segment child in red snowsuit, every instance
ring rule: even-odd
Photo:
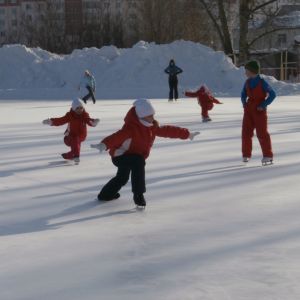
[[[262,163],[265,164],[272,163],[273,159],[273,155],[270,135],[267,126],[267,106],[272,103],[276,96],[274,91],[264,79],[260,77],[259,73],[260,69],[259,63],[256,61],[250,61],[245,66],[245,73],[248,78],[245,83],[241,96],[241,100],[244,108],[244,112],[242,128],[242,153],[244,162],[248,162],[252,154],[252,137],[255,129],[263,154]]]
[[[53,118],[44,120],[43,123],[52,126],[60,126],[65,124],[69,124],[65,132],[64,143],[71,148],[71,151],[62,154],[63,159],[73,160],[77,163],[79,162],[81,143],[86,139],[87,133],[87,125],[94,127],[98,125],[99,119],[94,119],[90,118],[89,114],[85,111],[83,101],[80,99],[76,99],[72,101],[72,106],[69,112],[66,113],[65,116],[58,118]]]
[[[158,122],[154,120],[155,111],[150,102],[144,99],[139,99],[134,102],[134,106],[129,110],[124,120],[125,122],[121,130],[103,139],[99,144],[91,145],[92,148],[97,148],[101,152],[108,149],[114,165],[118,168],[116,176],[113,178],[103,187],[98,196],[99,200],[109,201],[120,197],[119,191],[128,181],[131,172],[131,180],[134,203],[138,206],[145,206],[146,202],[143,194],[146,192],[145,181],[145,161],[149,155],[156,136],[170,138],[188,139],[192,140],[199,132],[190,133],[188,129],[172,126],[159,126]]]
[[[214,103],[217,104],[222,104],[220,101],[213,97],[213,96],[210,91],[206,85],[202,85],[196,92],[192,92],[188,91],[185,92],[185,96],[190,97],[197,97],[198,101],[198,103],[201,107],[202,113],[201,111],[202,116],[202,120],[203,122],[207,122],[211,121],[211,119],[208,114],[208,111],[212,110]]]

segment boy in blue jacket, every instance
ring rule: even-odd
[[[262,163],[264,165],[273,163],[273,155],[270,135],[268,131],[267,118],[267,106],[272,103],[276,96],[275,92],[265,80],[259,75],[260,71],[260,64],[256,61],[250,61],[245,66],[245,73],[248,78],[245,83],[241,95],[241,99],[244,109],[244,113],[242,127],[242,153],[244,162],[248,162],[252,154],[252,141],[254,130],[255,129],[263,154]]]

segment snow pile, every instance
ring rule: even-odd
[[[177,41],[170,44],[158,45],[141,41],[129,49],[119,49],[113,46],[107,46],[100,49],[94,48],[85,48],[81,50],[75,50],[69,55],[61,55],[53,54],[38,48],[30,48],[20,45],[7,45],[0,48],[0,98],[4,99],[11,98],[70,98],[78,95],[77,86],[85,69],[89,69],[95,76],[97,83],[97,98],[127,98],[146,97],[157,98],[166,97],[168,93],[167,75],[163,72],[170,59],[174,58],[176,62],[185,72],[179,76],[179,88],[181,93],[186,89],[197,88],[201,83],[205,83],[216,93],[220,95],[239,95],[242,86],[245,79],[243,69],[237,69],[223,52],[217,52],[198,43],[183,41]],[[279,94],[300,93],[300,85],[288,85],[272,79],[272,83]]]

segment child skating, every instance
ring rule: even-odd
[[[67,146],[71,148],[69,152],[62,154],[62,157],[67,160],[74,160],[75,163],[79,163],[80,159],[80,153],[81,143],[86,139],[87,133],[87,125],[94,127],[98,125],[99,119],[94,119],[90,118],[89,114],[85,111],[83,103],[81,99],[74,99],[70,111],[65,114],[65,116],[57,118],[52,118],[43,120],[43,124],[53,126],[60,126],[65,124],[69,124],[65,132],[64,142]]]
[[[197,97],[198,101],[199,106],[200,105],[201,109],[202,121],[204,122],[208,122],[213,120],[209,117],[208,111],[212,110],[214,106],[214,104],[222,104],[220,101],[213,97],[212,93],[210,91],[206,85],[202,85],[196,92],[187,91],[185,92],[185,96],[190,97]]]
[[[96,86],[96,82],[94,77],[90,72],[89,70],[85,70],[84,74],[80,82],[78,89],[78,90],[82,89],[80,88],[87,89],[88,92],[89,93],[82,97],[82,99],[86,105],[88,99],[92,98],[93,103],[95,104],[96,102],[95,96]]]
[[[248,79],[246,81],[242,90],[241,99],[244,109],[244,113],[242,127],[242,153],[244,162],[248,162],[252,154],[252,140],[255,128],[262,151],[263,156],[262,161],[262,165],[272,164],[273,160],[273,156],[271,140],[268,128],[267,106],[272,103],[276,96],[275,92],[265,80],[260,77],[260,64],[256,61],[250,61],[245,66],[245,73]]]
[[[128,112],[124,120],[125,122],[122,128],[115,133],[103,139],[99,144],[91,145],[92,148],[97,148],[101,152],[108,149],[113,163],[118,169],[115,177],[113,178],[103,187],[98,196],[99,201],[107,201],[120,198],[119,191],[128,181],[131,174],[131,180],[133,196],[133,200],[137,206],[146,207],[146,202],[144,196],[146,191],[145,178],[145,161],[149,155],[156,136],[170,138],[188,139],[193,140],[195,136],[200,132],[191,132],[187,129],[173,126],[160,126],[154,118],[155,111],[149,100],[139,99],[134,102],[133,106]]]

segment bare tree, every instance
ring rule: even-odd
[[[264,2],[257,0],[240,0],[239,9],[239,14],[240,18],[239,23],[239,64],[245,63],[249,58],[249,51],[250,47],[254,42],[272,32],[275,30],[271,28],[269,29],[267,25],[273,18],[276,12],[265,11],[266,21],[265,26],[266,30],[261,34],[253,39],[254,40],[249,40],[248,31],[249,33],[249,22],[254,16],[257,13],[264,10],[268,5],[273,4],[277,0],[269,0]]]
[[[232,57],[233,49],[232,41],[233,39],[231,30],[229,20],[235,19],[236,21],[235,27],[239,27],[239,64],[243,63],[249,59],[249,48],[259,39],[274,31],[274,29],[267,26],[275,16],[277,12],[266,9],[269,6],[278,0],[239,0],[239,5],[234,13],[240,17],[236,20],[233,15],[230,15],[230,7],[231,1],[227,0],[214,0],[210,1],[206,0],[199,0],[205,9],[213,24],[217,31],[225,53]],[[249,40],[249,22],[259,13],[264,13],[265,17],[265,30],[258,36],[251,40]]]
[[[179,28],[182,23],[179,17],[180,9],[181,5],[181,1],[177,0],[163,0],[165,1],[157,0],[141,0],[139,4],[139,11],[141,16],[142,24],[140,31],[140,37],[145,40],[150,41],[154,41],[158,43],[164,43],[172,41],[180,36],[181,31]]]
[[[222,45],[224,51],[229,57],[233,58],[233,51],[232,38],[229,27],[228,14],[230,11],[229,6],[231,1],[215,0],[210,1],[206,0],[199,0],[203,7],[207,13],[216,30]]]

